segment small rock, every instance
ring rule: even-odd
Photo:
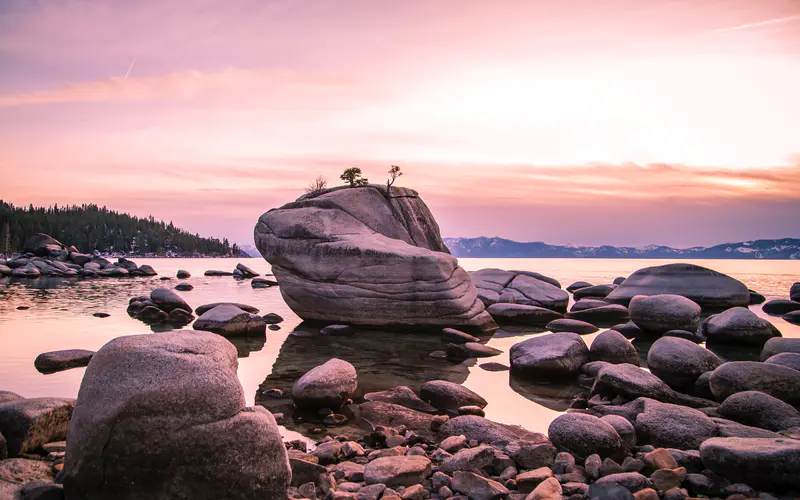
[[[65,370],[72,368],[87,366],[94,355],[94,351],[79,349],[71,349],[69,350],[64,350],[48,352],[40,354],[35,360],[34,365],[37,370],[42,373],[52,373]]]
[[[451,482],[451,486],[453,490],[463,493],[473,500],[494,500],[503,497],[509,493],[508,488],[497,482],[467,471],[456,471],[453,475]]]

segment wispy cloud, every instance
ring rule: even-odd
[[[800,21],[800,14],[775,18],[754,22],[709,30],[707,33],[720,33],[754,29],[797,21]]]

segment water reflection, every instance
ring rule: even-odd
[[[581,393],[585,393],[586,389],[582,387],[577,383],[577,379],[573,380],[566,380],[560,383],[556,383],[544,381],[527,380],[511,374],[509,377],[509,384],[512,390],[529,400],[549,409],[560,412],[567,410],[575,396]]]

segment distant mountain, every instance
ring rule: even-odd
[[[520,242],[494,237],[480,237],[478,238],[444,238],[445,243],[455,257],[490,258],[634,258],[667,259],[683,258],[688,259],[772,259],[793,260],[800,259],[800,239],[787,238],[774,240],[760,240],[722,244],[710,247],[695,247],[682,249],[665,246],[653,245],[638,248],[634,247],[562,245],[552,245],[541,242]]]
[[[242,257],[251,257],[260,258],[262,257],[259,251],[255,246],[250,244],[248,244],[239,246],[239,250]]]

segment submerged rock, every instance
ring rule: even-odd
[[[456,361],[471,358],[483,358],[496,356],[502,353],[503,351],[486,345],[475,342],[466,342],[468,343],[450,344],[447,345],[447,358]]]
[[[358,385],[356,370],[350,363],[337,358],[333,358],[323,364],[314,368],[302,376],[292,387],[292,399],[299,408],[313,409],[326,408],[337,409],[341,407],[346,400],[352,396]]]
[[[772,315],[778,315],[780,316],[800,309],[800,301],[781,299],[773,299],[763,304],[762,309],[765,313]]]
[[[745,307],[734,307],[723,312],[709,317],[702,323],[698,331],[700,335],[707,338],[709,343],[758,345],[762,345],[771,338],[781,336],[780,332],[767,320],[759,317],[754,313]]]
[[[353,188],[334,188],[317,195],[306,195],[293,202],[263,214],[255,228],[256,246],[271,265],[284,299],[297,315],[306,320],[378,326],[462,327],[482,331],[493,331],[498,327],[487,313],[468,274],[449,253],[440,236],[438,226],[430,211],[414,190],[394,187],[391,197],[378,185]]]
[[[173,291],[166,288],[156,288],[150,294],[150,300],[157,306],[164,311],[168,313],[174,309],[181,309],[191,313],[193,310],[186,301]]]
[[[34,361],[34,365],[37,370],[42,373],[52,373],[72,368],[87,366],[94,353],[93,351],[78,349],[53,351],[40,354]]]
[[[631,299],[629,307],[631,320],[647,333],[655,335],[661,335],[670,330],[688,330],[693,331],[697,329],[699,323],[701,310],[700,306],[691,300],[679,295],[667,294],[646,296],[636,296]]]
[[[428,413],[436,413],[436,408],[423,400],[410,388],[406,386],[400,386],[384,391],[364,394],[365,401],[390,403],[403,406],[418,411]]]
[[[216,303],[205,304],[198,307],[195,312],[198,316],[202,315],[206,312],[220,305],[232,305],[240,309],[250,313],[257,314],[259,313],[259,309],[255,307],[245,304],[229,302],[220,302]]]
[[[263,335],[266,330],[266,324],[262,318],[256,314],[247,312],[233,305],[223,304],[207,311],[198,317],[192,327],[196,330],[202,330],[216,333],[225,336],[249,336]]]
[[[510,351],[510,360],[512,372],[518,375],[536,378],[544,377],[575,376],[579,371],[581,366],[589,361],[589,350],[580,336],[574,333],[554,333],[535,337],[513,345]]]
[[[604,298],[610,294],[616,287],[615,285],[600,284],[602,285],[597,285],[581,288],[573,292],[573,296],[575,300],[580,300],[584,298]]]

